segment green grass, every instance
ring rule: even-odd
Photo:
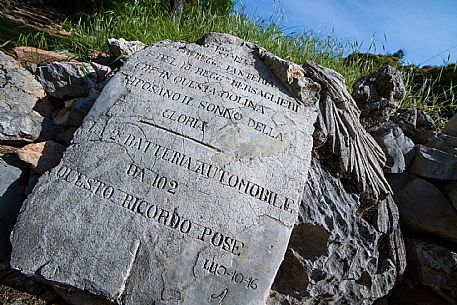
[[[418,68],[401,67],[400,62],[391,56],[381,56],[364,54],[345,58],[350,54],[359,52],[362,46],[358,43],[338,40],[331,36],[320,37],[311,31],[286,35],[278,25],[271,20],[251,19],[242,14],[220,15],[205,11],[195,6],[187,7],[179,24],[175,23],[169,13],[167,5],[168,1],[160,0],[128,0],[124,1],[112,1],[109,9],[102,12],[81,15],[77,20],[65,22],[65,28],[73,34],[67,39],[58,39],[42,33],[29,33],[22,34],[14,40],[16,44],[31,45],[46,49],[60,50],[65,49],[77,54],[80,58],[85,58],[88,51],[97,50],[108,52],[106,42],[108,38],[124,38],[128,40],[139,40],[147,44],[166,39],[194,42],[207,32],[225,32],[255,43],[283,58],[300,64],[305,60],[312,60],[326,67],[336,70],[344,76],[349,90],[357,79],[374,71],[386,64],[392,64],[401,69],[405,77],[408,93],[402,107],[414,107],[427,111],[442,126],[442,116],[447,116],[456,111],[455,85],[439,88],[442,75],[423,75],[422,79],[418,79]],[[370,50],[375,52],[376,46],[371,45]]]
[[[140,40],[147,44],[164,39],[179,40],[194,42],[204,34],[208,32],[222,32],[234,35],[257,44],[285,59],[298,63],[308,60],[312,60],[322,65],[340,72],[345,77],[349,87],[360,77],[378,68],[355,61],[346,63],[343,58],[354,50],[354,44],[338,40],[331,36],[319,37],[311,31],[289,35],[285,35],[279,26],[269,20],[251,19],[242,14],[222,15],[217,15],[206,12],[196,7],[187,7],[179,24],[175,23],[168,12],[168,8],[161,1],[131,0],[118,5],[107,11],[90,15],[83,15],[77,22],[69,23],[67,29],[73,33],[70,49],[79,54],[86,54],[89,49],[103,50],[107,51],[106,42],[108,38],[117,37],[122,37],[128,40]]]

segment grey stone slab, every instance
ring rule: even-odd
[[[319,85],[304,76],[300,67],[282,60],[238,38],[221,34],[209,34],[197,44],[167,41],[158,42],[132,55],[121,69],[106,86],[78,131],[59,165],[42,176],[25,203],[12,235],[13,250],[11,265],[24,273],[86,290],[122,304],[148,305],[205,304],[257,305],[264,303],[286,249],[306,180],[311,157],[313,124],[316,120],[316,103],[319,98]]]
[[[37,101],[45,96],[45,92],[41,86],[34,78],[32,74],[23,68],[11,57],[0,52],[0,142],[8,143],[31,142],[39,137],[42,127],[43,117],[33,109]]]

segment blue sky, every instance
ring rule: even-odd
[[[299,32],[310,30],[322,35],[334,34],[338,39],[362,41],[366,51],[375,32],[375,43],[378,53],[392,53],[402,48],[406,53],[405,61],[419,65],[440,65],[450,56],[449,64],[457,62],[457,0],[313,0],[240,0],[246,9],[248,15],[265,18],[281,16],[280,23],[286,32]],[[450,48],[453,48],[432,59],[430,58]]]

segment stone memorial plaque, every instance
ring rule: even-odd
[[[24,273],[85,290],[122,304],[157,305],[193,304],[256,305],[263,304],[284,255],[297,213],[311,157],[313,124],[315,120],[319,86],[299,73],[300,67],[284,61],[253,45],[234,37],[221,34],[209,34],[198,44],[170,41],[155,43],[132,55],[104,89],[58,166],[42,176],[24,205],[12,235],[13,250],[11,265]],[[298,94],[290,94],[291,87],[300,89]]]

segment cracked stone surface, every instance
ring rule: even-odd
[[[388,293],[405,269],[406,263],[404,244],[400,230],[398,210],[393,200],[391,191],[382,171],[385,160],[384,154],[371,135],[366,132],[359,121],[360,112],[345,87],[343,77],[336,72],[306,60],[303,66],[305,76],[310,78],[321,85],[318,120],[313,136],[314,142],[313,160],[299,212],[299,217],[294,228],[286,255],[274,283],[267,305],[330,304],[371,304]]]
[[[95,90],[99,69],[93,64],[78,62],[54,62],[37,68],[36,77],[49,95],[57,98],[80,97],[85,97],[93,90]]]
[[[415,157],[408,169],[409,172],[428,179],[447,180],[457,180],[457,155],[442,151],[438,149],[428,147],[421,145],[417,145]]]
[[[23,68],[11,57],[0,51],[0,142],[9,143],[30,142],[36,139],[40,136],[41,128],[43,117],[33,109],[37,101],[45,96],[45,92],[41,86],[34,78],[32,74]]]
[[[386,66],[373,73],[363,77],[354,84],[352,96],[357,104],[361,112],[360,119],[364,127],[370,132],[376,129],[386,121],[399,107],[406,93],[403,77],[400,71],[390,66]]]
[[[381,202],[377,207],[380,223],[384,222],[385,226],[375,226],[357,215],[361,204],[359,196],[348,190],[340,180],[333,176],[328,168],[317,160],[313,160],[297,222],[292,234],[286,255],[273,285],[268,305],[323,304],[372,304],[376,300],[386,295],[393,287],[399,275],[405,270],[405,252],[398,222],[398,211],[391,197]]]
[[[316,120],[320,86],[305,74],[303,68],[283,60],[249,43],[228,35],[211,33],[205,36],[196,44],[167,41],[158,42],[132,55],[107,85],[85,119],[59,164],[40,178],[32,193],[25,202],[11,237],[12,245],[11,266],[25,274],[93,293],[119,304],[191,305],[255,305],[264,304],[287,247],[290,235],[297,217],[311,159],[313,125]],[[326,249],[322,248],[308,254],[314,257]],[[327,236],[322,228],[322,239]]]

